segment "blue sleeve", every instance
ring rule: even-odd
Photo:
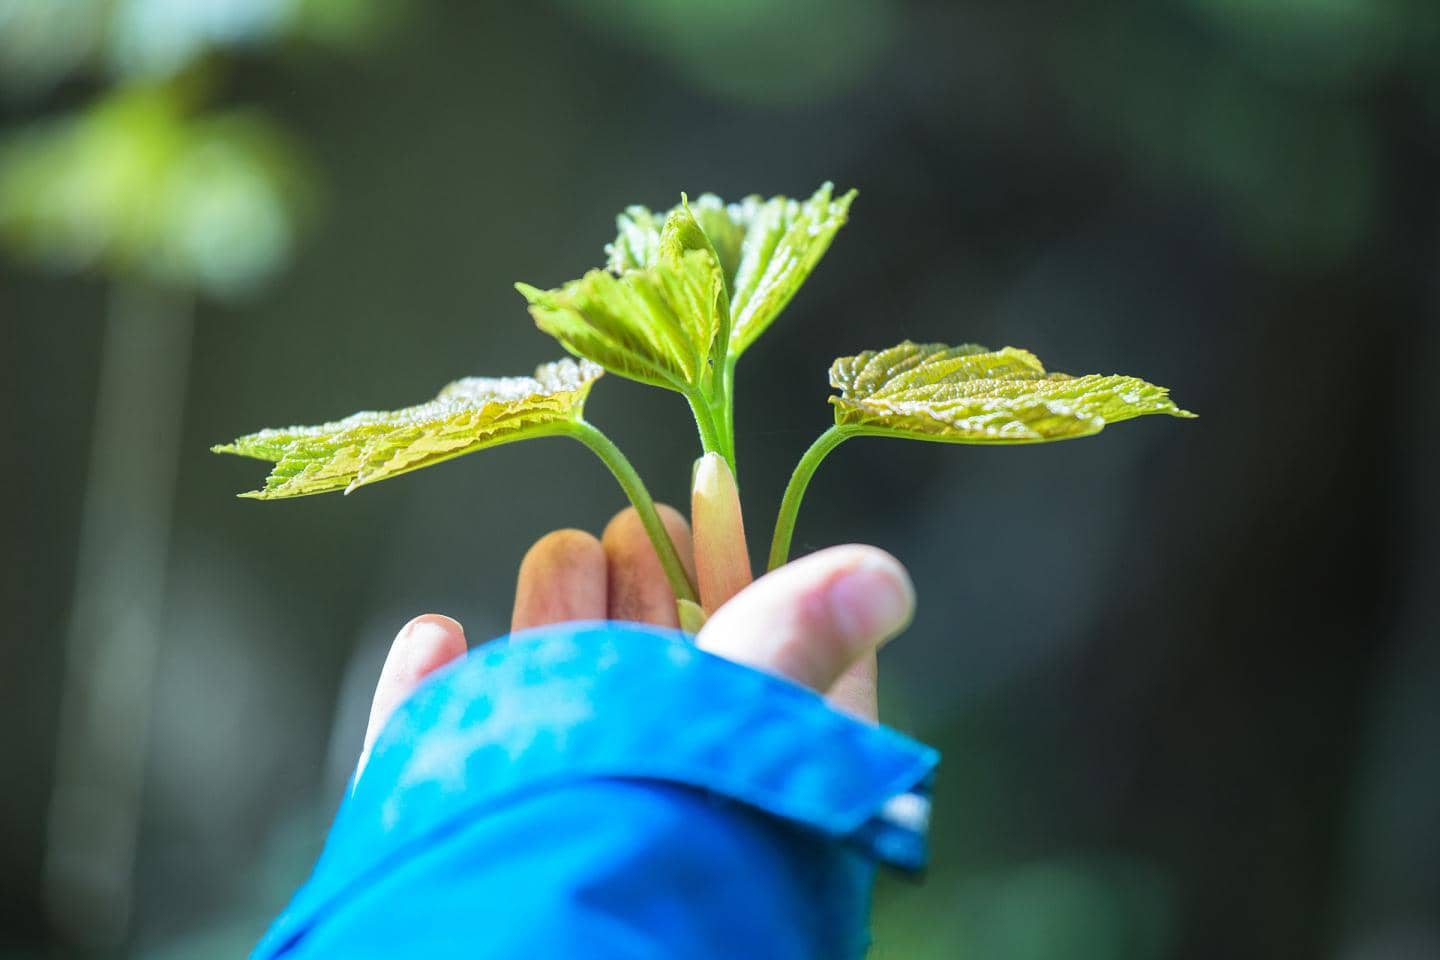
[[[400,708],[379,737],[365,771],[340,809],[314,872],[255,950],[256,958],[687,957],[845,958],[862,956],[868,941],[869,893],[876,861],[915,871],[922,867],[934,751],[888,730],[842,715],[809,690],[702,652],[677,632],[619,623],[568,623],[490,643],[434,675]]]

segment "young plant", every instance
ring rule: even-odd
[[[634,205],[617,217],[618,235],[607,247],[608,265],[553,290],[517,283],[537,325],[579,359],[544,364],[531,377],[469,378],[452,383],[427,403],[390,412],[364,412],[317,426],[265,430],[212,449],[269,461],[275,465],[262,489],[242,496],[269,499],[345,491],[492,446],[539,437],[571,437],[591,449],[614,475],[645,525],[677,601],[681,624],[692,631],[736,588],[723,571],[748,562],[735,488],[734,375],[739,356],[771,325],[810,274],[845,221],[856,191],[835,198],[828,183],[806,200],[750,197],[729,205],[709,193],[660,213]],[[872,436],[972,444],[1034,443],[1092,435],[1111,423],[1149,414],[1193,417],[1170,401],[1167,390],[1134,377],[1049,373],[1031,352],[1011,347],[994,351],[975,345],[918,344],[909,341],[835,360],[830,371],[835,421],[801,457],[784,494],[768,552],[770,569],[786,563],[800,503],[816,469],[828,453],[849,437]],[[699,567],[717,581],[692,584],[638,474],[613,442],[583,417],[584,400],[604,371],[682,394],[692,411],[704,457],[695,472],[696,503],[723,521],[704,525],[710,539],[696,544],[697,555],[724,558]]]

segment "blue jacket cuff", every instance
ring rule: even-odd
[[[835,711],[818,695],[793,683],[705,653],[679,632],[629,623],[567,623],[488,643],[430,678],[396,713],[378,738],[366,768],[339,811],[315,871],[256,952],[261,957],[282,950],[322,914],[454,831],[519,798],[548,790],[570,790],[592,781],[656,781],[743,805],[878,861],[914,871],[925,865],[930,783],[938,753],[893,731]]]

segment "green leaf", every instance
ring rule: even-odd
[[[907,341],[890,348],[835,360],[829,378],[841,396],[831,397],[837,425],[866,432],[958,443],[1029,443],[1091,435],[1110,423],[1148,414],[1194,417],[1171,402],[1166,389],[1131,376],[1049,374],[1033,353],[1012,347],[992,352],[976,345],[917,344]]]
[[[593,364],[566,359],[540,366],[533,377],[466,378],[447,385],[431,402],[390,412],[364,411],[335,422],[312,426],[264,430],[212,448],[213,452],[237,454],[275,463],[263,489],[241,495],[266,500],[353,489],[491,446],[563,432],[564,427],[580,418],[588,392],[602,371]]]
[[[661,232],[676,212],[685,209],[704,232],[722,270],[730,302],[728,353],[738,356],[776,319],[821,259],[837,231],[845,224],[855,190],[834,199],[832,184],[826,183],[804,202],[780,196],[765,200],[755,195],[729,205],[710,193],[659,215],[642,206],[631,206],[617,218],[617,237],[607,248],[610,270],[618,273],[651,267],[661,259]]]
[[[629,207],[616,218],[617,238],[606,249],[609,270],[618,275],[630,270],[644,269],[659,261],[660,235],[665,219],[664,215],[658,216],[646,207],[636,205]]]
[[[557,339],[571,353],[590,360],[620,376],[692,395],[702,391],[714,373],[712,362],[717,342],[728,330],[724,279],[714,254],[688,211],[682,207],[673,212],[655,236],[653,262],[644,268],[628,269],[618,275],[597,269],[561,288],[545,291],[526,284],[515,285],[530,303],[530,311],[539,327]],[[639,236],[635,243],[650,244],[650,239]]]
[[[685,633],[697,634],[707,621],[708,616],[701,605],[689,599],[677,599],[676,604],[678,618],[680,622],[680,627]]]

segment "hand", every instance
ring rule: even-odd
[[[821,691],[838,708],[872,721],[877,718],[875,650],[906,627],[914,609],[914,593],[908,574],[896,559],[875,547],[857,545],[837,546],[803,557],[750,583],[749,563],[730,551],[705,549],[706,543],[737,541],[716,536],[717,527],[738,522],[738,511],[713,511],[702,504],[697,493],[695,508],[701,565],[698,575],[703,605],[715,611],[696,638],[699,648]],[[520,564],[511,628],[516,631],[572,620],[599,619],[639,621],[663,626],[678,627],[674,598],[636,512],[631,507],[616,515],[599,539],[583,531],[569,529],[550,532],[531,547]],[[462,626],[448,617],[430,614],[411,620],[395,639],[378,682],[360,762],[362,769],[374,740],[393,712],[428,674],[467,652]],[[661,504],[659,512],[693,579],[697,574],[690,527],[677,511]]]

